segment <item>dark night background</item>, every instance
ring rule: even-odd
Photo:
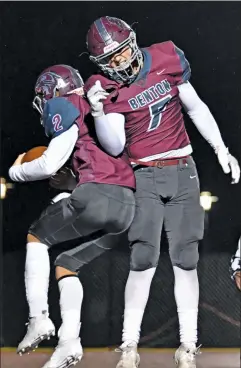
[[[96,70],[86,55],[78,56],[85,48],[85,36],[89,26],[96,18],[105,15],[120,17],[131,25],[134,21],[140,47],[171,39],[184,51],[192,67],[192,83],[201,97],[215,116],[226,144],[234,156],[241,162],[240,142],[241,128],[240,89],[241,71],[241,6],[239,2],[67,2],[4,2],[0,4],[1,37],[1,176],[8,179],[8,169],[19,154],[37,145],[43,145],[47,143],[37,115],[31,107],[34,84],[39,73],[48,66],[59,63],[69,64],[79,69],[85,80]],[[200,248],[201,258],[199,270],[201,290],[200,330],[202,343],[211,346],[239,346],[239,329],[237,324],[240,316],[239,295],[229,277],[228,271],[230,256],[236,251],[240,230],[240,185],[232,186],[229,177],[223,173],[211,148],[187,118],[186,124],[193,146],[201,183],[201,190],[207,190],[219,197],[218,203],[214,204],[210,214],[209,227]],[[1,334],[1,343],[6,346],[16,346],[24,331],[24,323],[27,318],[27,307],[25,301],[23,279],[25,240],[28,227],[56,193],[49,189],[47,181],[27,184],[16,184],[2,203],[3,211],[3,294],[4,298],[3,313],[3,330]],[[85,346],[104,346],[119,343],[121,330],[124,285],[128,272],[128,252],[119,247],[116,251],[109,253],[84,268],[81,275],[86,291],[84,308],[83,341]],[[173,278],[165,244],[162,251],[160,263],[153,286],[151,298],[143,325],[144,344],[151,346],[173,346],[177,344],[177,325],[173,295]],[[51,309],[54,320],[59,324],[59,313],[57,309],[58,293],[54,282],[50,287]],[[158,327],[164,326],[169,317],[170,322],[163,337],[158,331],[152,340],[147,336]],[[52,259],[57,255],[57,250],[51,253]]]

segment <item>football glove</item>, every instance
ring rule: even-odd
[[[101,85],[100,81],[96,81],[96,82],[90,89],[87,93],[87,97],[89,101],[91,108],[91,113],[93,117],[98,117],[102,116],[104,112],[103,109],[103,103],[102,101],[106,99],[109,94],[109,93],[104,90]]]
[[[228,148],[220,150],[217,153],[218,160],[225,174],[227,174],[231,173],[232,181],[231,183],[233,184],[237,184],[239,182],[240,178],[240,168],[238,162],[236,158],[230,154]]]

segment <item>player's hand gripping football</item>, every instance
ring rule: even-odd
[[[26,153],[23,153],[19,155],[15,161],[12,166],[22,165],[20,164],[22,164],[22,160]]]
[[[77,182],[76,176],[74,174],[70,167],[66,166],[64,166],[54,175],[50,178],[49,182],[50,186],[58,190],[63,190],[72,191],[76,188]]]
[[[232,181],[231,183],[233,184],[237,184],[239,182],[240,178],[240,168],[237,159],[230,154],[228,148],[224,149],[226,150],[220,150],[217,152],[217,156],[220,164],[225,174],[227,174],[231,173]]]
[[[100,81],[96,81],[96,82],[90,89],[87,93],[87,97],[91,106],[91,113],[93,117],[98,117],[102,116],[104,112],[103,109],[103,103],[102,101],[106,99],[109,94],[102,88]]]

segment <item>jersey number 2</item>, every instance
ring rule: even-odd
[[[54,129],[55,132],[59,132],[59,131],[63,130],[62,119],[62,118],[60,114],[55,114],[52,119],[52,122]]]
[[[163,111],[165,111],[167,103],[171,100],[172,96],[170,95],[168,95],[163,98],[157,101],[149,106],[151,120],[149,126],[147,130],[148,132],[154,130],[158,128],[161,122],[162,116]]]

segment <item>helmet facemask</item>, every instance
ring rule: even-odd
[[[43,93],[38,93],[34,98],[32,102],[32,105],[35,110],[37,110],[40,115],[40,122],[42,126],[43,124],[43,118],[42,120],[44,106],[47,100],[45,98]]]
[[[111,79],[117,82],[121,82],[131,84],[135,79],[139,71],[143,64],[143,56],[141,51],[138,47],[136,40],[136,36],[134,31],[131,31],[129,37],[121,43],[114,42],[110,45],[106,46],[106,50],[110,49],[103,54],[95,57],[90,55],[90,60],[96,64],[97,64],[101,71]],[[117,66],[113,67],[110,66],[110,62],[111,56],[126,48],[128,46],[131,50],[131,56],[129,59]]]

